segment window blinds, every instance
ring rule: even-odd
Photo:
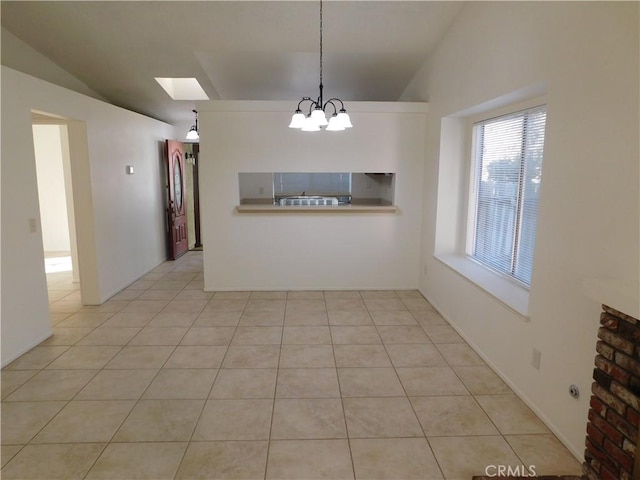
[[[523,111],[490,119],[474,124],[474,152],[476,173],[475,223],[472,257],[486,266],[513,277],[527,285],[531,282],[538,204],[542,167],[546,113],[546,106],[540,106]]]

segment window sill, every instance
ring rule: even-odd
[[[250,213],[254,214],[271,213],[287,214],[294,213],[304,214],[313,213],[334,213],[338,214],[351,213],[391,213],[393,214],[397,212],[397,207],[392,205],[346,205],[324,206],[289,206],[267,205],[245,205],[236,206],[236,213]]]
[[[473,261],[464,255],[454,254],[436,254],[435,258],[485,291],[515,313],[522,317],[525,321],[529,320],[528,314],[529,296],[529,291],[525,288]]]

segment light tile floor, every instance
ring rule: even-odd
[[[203,292],[202,253],[192,251],[177,261],[164,263],[99,307],[81,307],[79,292],[66,272],[48,275],[54,336],[10,364],[2,372],[2,477],[6,479],[314,479],[429,479],[468,480],[484,473],[486,465],[536,466],[537,474],[580,474],[580,464],[417,291]]]

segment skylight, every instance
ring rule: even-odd
[[[173,100],[209,100],[209,98],[198,82],[196,78],[167,78],[155,77],[155,79]]]

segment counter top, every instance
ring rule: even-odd
[[[314,206],[280,206],[271,204],[269,205],[260,204],[250,205],[245,204],[236,206],[236,213],[296,213],[300,214],[321,213],[334,213],[338,214],[353,213],[397,213],[398,208],[393,205],[354,205]]]

